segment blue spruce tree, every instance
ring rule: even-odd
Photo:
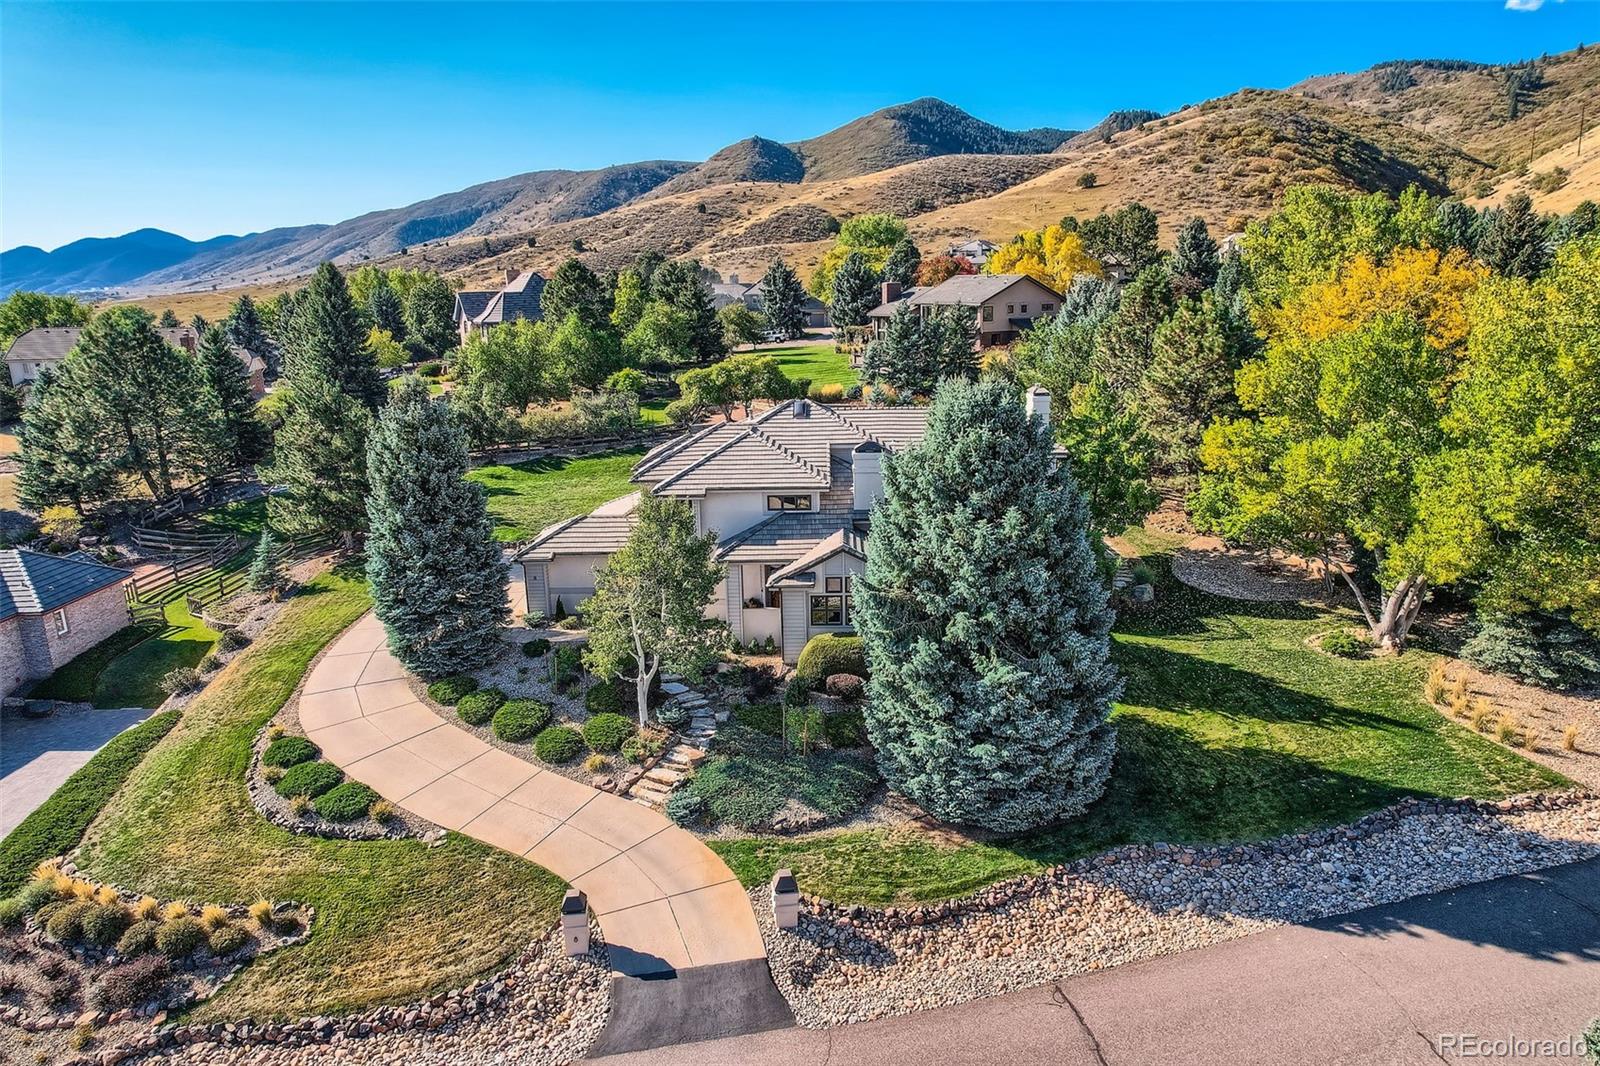
[[[1116,733],[1107,719],[1121,683],[1109,659],[1108,591],[1088,540],[1090,521],[1085,501],[1064,466],[1055,461],[1050,427],[1026,411],[1013,389],[1003,382],[952,380],[940,384],[922,443],[886,461],[883,499],[873,512],[865,577],[854,604],[871,671],[866,722],[887,783],[941,820],[1013,833],[1079,815],[1102,794],[1113,758]]]

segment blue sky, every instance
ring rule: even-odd
[[[697,159],[754,132],[783,141],[814,135],[876,108],[926,95],[939,96],[1001,126],[1086,127],[1116,107],[1166,110],[1245,87],[1284,87],[1312,74],[1359,69],[1388,58],[1446,57],[1505,62],[1600,39],[1600,9],[1588,0],[1484,0],[1468,3],[1213,3],[645,4],[85,4],[4,1],[0,3],[0,247],[58,244],[152,225],[194,238],[344,218],[525,171],[556,167],[586,168],[648,158]]]

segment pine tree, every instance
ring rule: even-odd
[[[23,413],[19,444],[20,469],[17,488],[20,503],[37,513],[54,504],[70,503],[81,513],[87,505],[103,501],[113,494],[121,479],[114,454],[108,454],[96,444],[101,429],[77,398],[81,392],[71,379],[72,365],[70,361],[42,370],[33,385],[30,400]]]
[[[347,551],[354,548],[356,534],[365,528],[367,483],[366,442],[373,416],[365,406],[327,380],[293,382],[284,422],[276,435],[272,465],[261,473],[264,481],[282,489],[269,497],[268,510],[271,525],[291,536],[311,536],[334,532],[342,537]]]
[[[386,399],[387,390],[367,342],[367,332],[348,291],[343,275],[330,263],[322,263],[294,302],[294,311],[284,339],[285,374],[293,391],[324,380],[374,412]]]
[[[404,300],[405,334],[409,343],[420,348],[430,358],[440,358],[457,345],[459,333],[453,319],[454,295],[447,282],[436,274],[426,274],[409,289]]]
[[[248,294],[243,294],[233,303],[227,316],[222,323],[228,338],[239,347],[261,358],[272,377],[278,374],[278,352],[267,333],[258,307]]]
[[[1543,271],[1550,258],[1545,248],[1544,223],[1533,209],[1531,200],[1525,193],[1517,193],[1508,198],[1503,207],[1486,212],[1484,230],[1477,249],[1479,258],[1495,272],[1508,277],[1534,278]]]
[[[1195,216],[1179,231],[1172,262],[1173,283],[1185,294],[1192,294],[1211,287],[1215,282],[1220,265],[1217,243],[1211,238],[1204,219]]]
[[[830,307],[830,316],[835,327],[850,328],[867,324],[867,314],[878,304],[879,282],[877,273],[860,252],[851,252],[845,258],[834,275]]]
[[[269,528],[264,529],[257,544],[247,576],[248,584],[251,591],[259,593],[270,593],[275,600],[280,590],[287,584],[287,577],[273,531]]]
[[[392,652],[410,669],[427,678],[461,672],[487,662],[499,646],[498,631],[508,618],[506,565],[495,539],[482,488],[467,478],[467,438],[444,402],[433,402],[420,378],[407,378],[378,421],[369,444],[367,570],[377,615],[384,624]]]
[[[1140,272],[1124,289],[1116,312],[1103,323],[1096,336],[1095,368],[1114,392],[1125,393],[1137,388],[1153,355],[1152,344],[1156,329],[1172,311],[1175,305],[1170,276],[1164,267],[1157,265]]]
[[[255,401],[245,368],[221,326],[206,330],[197,351],[196,360],[206,398],[206,405],[215,419],[215,464],[224,469],[239,469],[256,464],[264,457],[269,441],[268,429],[257,419]]]
[[[651,299],[663,301],[687,318],[690,341],[696,360],[702,363],[714,362],[728,353],[712,306],[710,290],[697,260],[672,260],[656,269],[651,280]]]
[[[907,238],[898,243],[892,250],[884,266],[882,273],[882,281],[898,284],[903,288],[908,288],[914,285],[922,262],[920,252],[914,242]]]
[[[368,312],[376,328],[388,331],[395,340],[404,343],[407,339],[406,323],[403,306],[399,296],[385,278],[373,287],[368,300]]]
[[[1003,832],[1022,831],[1079,815],[1103,793],[1116,742],[1108,716],[1121,684],[1110,661],[1108,590],[1088,538],[1089,510],[1067,470],[1055,461],[1049,428],[1027,414],[1011,386],[996,380],[946,382],[936,395],[923,441],[885,463],[883,500],[874,510],[865,574],[853,604],[871,670],[866,721],[887,784],[942,820]]]
[[[976,377],[977,361],[974,349],[974,327],[971,313],[958,308],[941,308],[925,317],[907,303],[896,308],[883,334],[868,345],[864,361],[866,376],[871,382],[887,384],[906,397],[932,394],[943,377]]]
[[[1166,469],[1181,474],[1198,473],[1198,448],[1204,431],[1216,417],[1232,413],[1235,408],[1233,386],[1235,370],[1243,359],[1230,345],[1214,299],[1208,294],[1202,301],[1184,300],[1173,314],[1156,329],[1152,342],[1153,355],[1140,386],[1146,424],[1159,445]]]
[[[163,310],[158,323],[161,328],[171,329],[180,327],[181,323],[174,311],[170,307]]]
[[[762,312],[770,328],[779,332],[787,339],[802,336],[804,332],[805,318],[803,305],[806,298],[805,291],[793,269],[780,259],[771,263],[761,282],[762,300]]]
[[[609,322],[613,301],[608,301],[605,286],[598,275],[576,258],[568,258],[553,274],[541,293],[540,300],[542,317],[547,321],[562,322],[572,313],[577,313],[582,321],[592,326],[599,327]]]
[[[1480,220],[1477,210],[1457,199],[1446,199],[1440,201],[1434,211],[1430,241],[1433,247],[1446,252],[1456,248],[1462,249],[1470,255],[1475,254],[1480,230]]]

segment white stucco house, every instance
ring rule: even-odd
[[[683,498],[692,506],[698,532],[718,537],[716,557],[726,574],[707,613],[725,620],[740,643],[772,637],[786,662],[794,663],[807,640],[820,633],[851,632],[854,583],[863,571],[872,504],[882,495],[882,458],[918,442],[925,431],[927,407],[831,406],[799,398],[785,402],[751,420],[706,426],[655,448],[640,460],[631,476],[641,490],[604,504],[589,514],[550,526],[519,553],[529,615],[554,615],[558,601],[570,612],[594,591],[596,570],[624,543],[633,526],[633,513],[643,493]],[[1050,394],[1037,387],[1028,393],[1028,408],[1048,421]]]

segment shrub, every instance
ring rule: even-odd
[[[19,891],[15,897],[26,913],[35,913],[48,904],[56,901],[60,896],[51,880],[36,880],[30,882]]]
[[[457,704],[457,709],[461,718],[469,724],[476,726],[482,726],[489,723],[495,713],[506,701],[506,695],[496,687],[474,691],[462,696]]]
[[[645,756],[645,745],[639,735],[635,734],[624,740],[619,748],[619,753],[622,758],[631,763],[643,763]]]
[[[46,930],[50,936],[62,943],[71,943],[81,940],[84,934],[83,925],[84,920],[97,905],[85,900],[77,900],[66,904],[52,913],[46,923]]]
[[[132,917],[127,907],[119,903],[100,903],[84,915],[82,922],[83,937],[88,943],[100,946],[110,946],[116,943],[132,922]]]
[[[782,732],[782,708],[776,703],[761,703],[759,704],[745,704],[734,707],[731,715],[734,721],[748,728],[772,737],[780,737]]]
[[[207,653],[199,662],[197,668],[201,674],[209,673],[219,668],[223,665],[221,658],[217,655],[213,653]]]
[[[200,687],[202,679],[198,671],[191,667],[179,667],[165,674],[160,682],[160,688],[170,695],[184,694]]]
[[[292,814],[297,818],[306,816],[311,808],[311,799],[308,795],[298,794],[289,798],[289,807]]]
[[[1425,682],[1424,691],[1425,700],[1431,704],[1437,705],[1443,702],[1447,691],[1448,677],[1444,661],[1440,660],[1435,662],[1431,668]]]
[[[228,956],[240,951],[249,944],[251,938],[246,930],[236,925],[227,925],[215,930],[210,934],[208,942],[211,950],[216,956]]]
[[[223,651],[234,651],[242,649],[250,643],[250,639],[237,628],[229,628],[223,630],[219,637],[218,646]]]
[[[1130,573],[1135,584],[1153,585],[1155,580],[1153,571],[1147,563],[1140,561],[1132,566]]]
[[[443,368],[442,363],[436,360],[421,362],[417,368],[416,372],[419,376],[433,378],[437,378],[442,374]]]
[[[1366,654],[1370,647],[1369,643],[1347,629],[1337,629],[1322,637],[1321,646],[1324,651],[1334,655],[1346,658],[1359,658]]]
[[[584,747],[583,738],[577,730],[565,725],[549,727],[537,735],[534,743],[535,753],[540,760],[552,764],[560,764],[568,762],[579,754]]]
[[[551,643],[547,638],[539,637],[522,644],[522,653],[529,658],[537,658],[545,656],[549,651]]]
[[[617,751],[624,740],[633,734],[635,730],[633,723],[623,716],[613,713],[601,713],[592,718],[584,724],[582,732],[586,742],[597,752],[606,752]]]
[[[837,403],[845,398],[845,390],[843,385],[835,383],[829,383],[821,386],[817,391],[819,400],[828,403]]]
[[[160,956],[145,956],[111,967],[96,978],[88,990],[87,999],[89,1006],[98,1011],[107,1012],[137,1007],[157,997],[161,992],[171,972],[168,960]]]
[[[1529,613],[1511,616],[1480,616],[1473,635],[1462,648],[1462,657],[1486,670],[1517,677],[1528,683],[1548,687],[1566,687],[1600,682],[1600,640],[1573,623],[1565,613]]]
[[[656,720],[662,725],[671,729],[676,729],[688,723],[692,715],[689,709],[677,702],[664,704],[656,709]]]
[[[256,924],[258,928],[267,929],[272,925],[273,917],[273,907],[270,901],[263,898],[253,902],[248,908],[250,920]]]
[[[585,696],[585,707],[593,715],[609,714],[614,715],[621,713],[626,707],[623,690],[616,680],[607,680],[596,683],[589,688]]]
[[[154,920],[140,920],[128,927],[117,942],[116,951],[127,958],[151,952],[155,947],[155,937],[161,923]]]
[[[213,904],[206,904],[202,909],[200,917],[201,922],[208,932],[217,930],[231,923],[231,917],[226,908]]]
[[[822,730],[824,738],[830,747],[839,749],[859,747],[866,743],[867,735],[862,711],[857,707],[840,712],[825,715],[822,722]]]
[[[171,920],[182,917],[189,916],[190,913],[188,907],[182,902],[174,901],[167,904],[161,911],[161,915],[164,920]]]
[[[1570,723],[1564,727],[1562,734],[1562,748],[1566,751],[1576,751],[1579,732],[1579,726],[1575,723]]]
[[[592,774],[601,772],[607,765],[607,761],[606,756],[598,752],[593,752],[584,759],[583,766],[586,771]]]
[[[558,648],[555,655],[554,682],[560,688],[565,688],[577,682],[582,674],[582,651],[577,645],[568,644]]]
[[[373,789],[359,782],[346,781],[315,799],[313,805],[318,814],[329,821],[338,822],[348,822],[364,816],[371,806],[381,798]]]
[[[141,921],[154,919],[159,916],[160,908],[159,901],[152,896],[144,895],[132,906],[132,912],[135,919]]]
[[[1079,175],[1076,181],[1076,185],[1082,189],[1090,189],[1095,187],[1098,181],[1097,174],[1092,171],[1086,171]]]
[[[24,905],[24,901],[18,897],[11,897],[0,902],[0,929],[16,929],[24,925],[28,912]]]
[[[519,699],[505,702],[493,715],[492,728],[495,736],[504,741],[515,743],[524,743],[535,736],[549,723],[552,713],[548,705],[532,699]]]
[[[275,784],[283,778],[285,772],[282,767],[263,767],[262,773],[263,777],[268,784]]]
[[[190,957],[205,941],[205,931],[198,920],[188,915],[163,922],[155,935],[155,948],[169,959],[178,960]]]
[[[815,688],[825,678],[834,674],[851,674],[863,677],[869,676],[861,637],[855,636],[842,636],[830,634],[819,634],[807,642],[798,659],[795,674],[795,681],[808,689]]]
[[[665,805],[665,812],[669,818],[680,826],[691,827],[697,825],[703,820],[705,813],[705,802],[701,796],[680,788],[669,796]]]
[[[316,759],[320,753],[318,748],[306,738],[297,736],[281,736],[271,742],[262,753],[261,761],[264,766],[287,768]]]
[[[279,795],[286,797],[304,796],[314,798],[327,792],[343,781],[343,774],[337,767],[324,761],[302,763],[290,768],[274,786]]]
[[[372,804],[368,811],[368,816],[375,822],[382,825],[387,825],[397,817],[397,809],[394,804],[387,800],[381,799]]]
[[[431,683],[427,690],[429,697],[441,705],[454,706],[466,695],[475,691],[480,687],[477,680],[467,675],[456,675]]]
[[[863,678],[852,674],[832,674],[827,677],[824,683],[824,689],[827,694],[841,699],[852,700],[859,699],[864,693],[865,682]]]
[[[762,652],[766,655],[772,655],[777,653],[778,649],[774,637],[768,634],[762,646]]]

